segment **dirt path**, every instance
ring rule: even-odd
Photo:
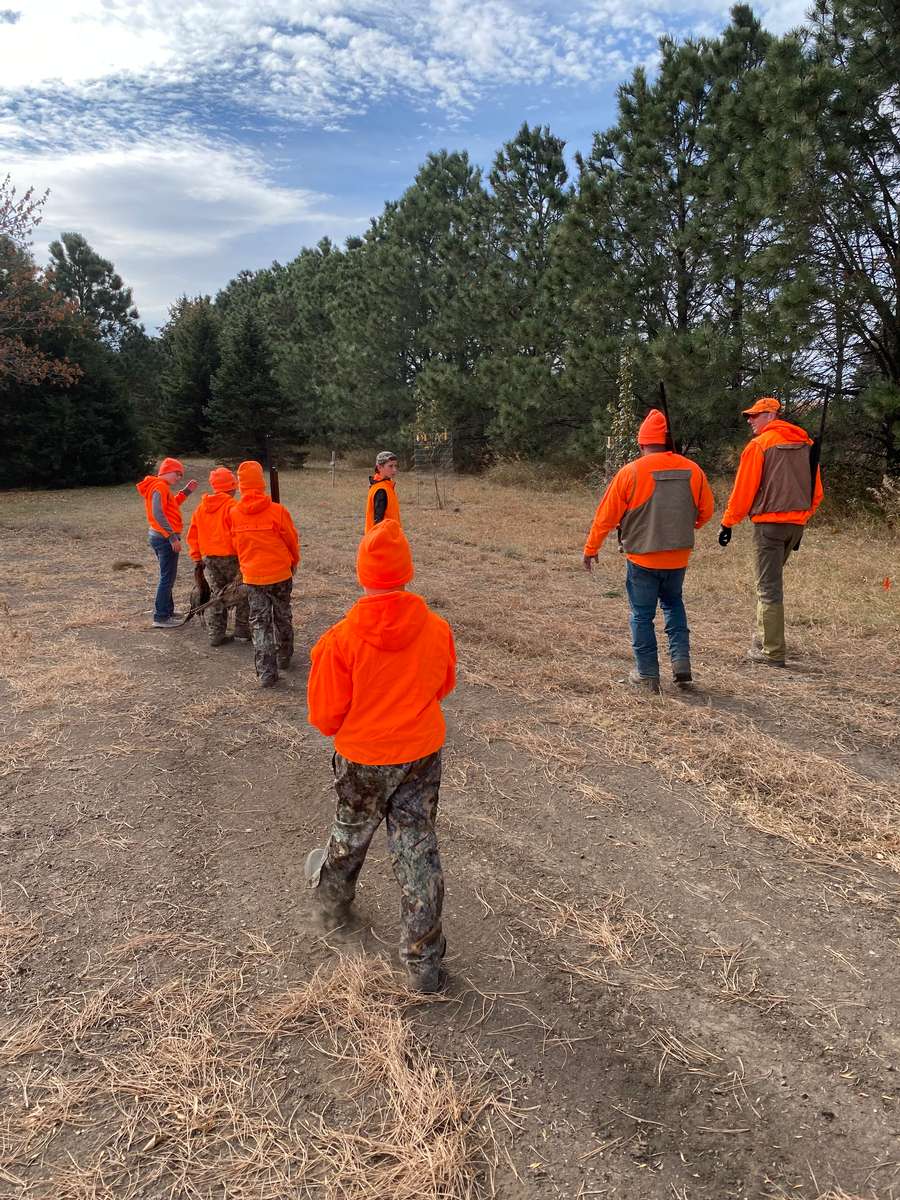
[[[760,678],[741,662],[749,600],[746,545],[723,557],[706,536],[688,579],[699,685],[690,696],[632,697],[619,684],[628,662],[619,562],[606,556],[600,581],[578,574],[578,549],[592,510],[587,495],[533,495],[474,481],[460,484],[458,512],[403,511],[417,559],[416,586],[455,626],[462,682],[450,704],[441,825],[451,986],[445,1000],[403,1008],[404,1019],[433,1061],[473,1071],[499,1101],[481,1120],[467,1179],[503,1200],[559,1197],[891,1197],[900,1194],[897,953],[900,948],[896,716],[899,612],[881,577],[897,574],[897,548],[870,550],[856,533],[811,532],[790,571],[795,669]],[[312,470],[282,484],[304,540],[296,602],[297,665],[271,693],[255,688],[248,647],[209,648],[195,623],[175,633],[149,629],[150,566],[129,490],[0,497],[4,579],[6,750],[0,818],[0,985],[9,1016],[0,1048],[6,1117],[0,1128],[0,1197],[283,1195],[266,1171],[213,1177],[201,1154],[225,1119],[217,1110],[189,1131],[197,1150],[176,1168],[165,1142],[146,1136],[139,1085],[89,1089],[88,1072],[158,1031],[166,987],[186,976],[197,1006],[155,1046],[157,1063],[174,1047],[227,1045],[227,1062],[242,1064],[249,1011],[360,952],[394,961],[396,893],[380,841],[363,873],[356,926],[324,936],[310,919],[300,873],[306,849],[321,842],[331,816],[329,745],[305,724],[305,664],[314,638],[352,602],[357,497],[348,478],[334,490]],[[307,1036],[271,1035],[253,1062],[275,1108],[308,1131],[354,1118],[353,1089]],[[218,972],[227,970],[237,1024],[223,1025]],[[339,1196],[340,1160],[333,1156],[324,1195]],[[295,1195],[305,1194],[298,1147],[292,1144]]]

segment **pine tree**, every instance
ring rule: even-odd
[[[101,339],[116,347],[123,337],[137,325],[138,311],[133,303],[132,290],[124,284],[111,262],[98,254],[80,233],[63,233],[60,239],[50,243],[50,260],[48,275],[53,288],[72,302]]]
[[[220,458],[254,458],[264,462],[268,437],[275,448],[296,448],[299,438],[294,416],[286,405],[274,374],[272,356],[260,319],[249,306],[234,306],[223,323],[221,335],[221,362],[212,379],[212,396],[207,413],[210,451]]]
[[[220,319],[208,295],[189,299],[185,295],[171,307],[169,320],[162,330],[161,339],[164,364],[160,381],[160,398],[159,415],[152,432],[153,443],[161,453],[205,453],[208,449],[207,412],[212,398],[211,379],[219,364],[219,341]]]

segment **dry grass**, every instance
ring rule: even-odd
[[[24,917],[16,917],[6,912],[0,903],[0,990],[10,991],[20,968],[30,952],[37,944],[41,935],[41,924],[37,916],[30,914]]]
[[[204,977],[171,979],[149,988],[132,975],[91,992],[52,1003],[4,1031],[2,1059],[18,1065],[0,1139],[0,1175],[41,1200],[221,1196],[250,1200],[314,1194],[342,1200],[431,1197],[435,1200],[471,1200],[482,1193],[480,1178],[490,1137],[489,1113],[508,1104],[490,1091],[485,1066],[444,1063],[415,1037],[405,1010],[420,1000],[398,985],[383,960],[341,960],[331,971],[320,970],[308,982],[280,994],[262,993],[251,955],[271,950],[261,938],[248,959],[225,961],[212,952]],[[171,944],[143,937],[114,949],[109,962],[140,949]],[[328,1082],[337,1066],[343,1076],[335,1085]]]

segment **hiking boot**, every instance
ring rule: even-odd
[[[645,676],[640,674],[635,668],[629,673],[628,682],[635,687],[640,688],[655,693],[660,693],[661,688],[659,676]]]
[[[154,619],[153,624],[153,628],[165,629],[179,627],[182,625],[182,619],[175,615],[171,617],[163,619]]]
[[[747,653],[747,659],[752,663],[759,665],[765,665],[778,668],[784,668],[786,664],[784,659],[776,659],[769,656],[761,649],[751,645],[751,649]]]
[[[252,639],[250,633],[243,631],[239,632],[236,630],[233,636],[234,642],[249,643]]]
[[[407,966],[407,984],[410,990],[424,994],[434,994],[443,990],[447,983],[447,973],[439,962],[422,967]]]
[[[259,676],[259,682],[260,686],[266,688],[275,686],[279,677],[277,673],[276,673]]]
[[[672,665],[673,671],[673,680],[676,685],[683,687],[692,684],[693,681],[690,660],[686,659],[683,660],[675,660]]]
[[[277,665],[280,670],[285,671],[290,667],[291,657],[287,656],[278,655],[277,660]]]
[[[232,637],[227,635],[218,635],[210,637],[209,642],[210,647],[218,647],[229,643],[232,641]]]
[[[317,915],[324,924],[332,927],[346,923],[351,918],[351,902],[329,898],[319,890],[319,882],[321,871],[327,857],[327,848],[316,848],[308,853],[304,865],[304,876],[313,889],[312,903]]]

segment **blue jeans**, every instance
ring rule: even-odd
[[[179,555],[172,547],[168,539],[152,529],[149,534],[149,543],[158,560],[160,573],[154,608],[154,620],[159,621],[171,618],[174,612],[173,589],[177,571]]]
[[[659,677],[659,665],[654,620],[658,603],[662,610],[671,661],[688,660],[690,655],[688,626],[682,591],[686,568],[672,569],[650,569],[627,560],[626,590],[630,607],[630,623],[633,653],[638,673],[644,677]]]

